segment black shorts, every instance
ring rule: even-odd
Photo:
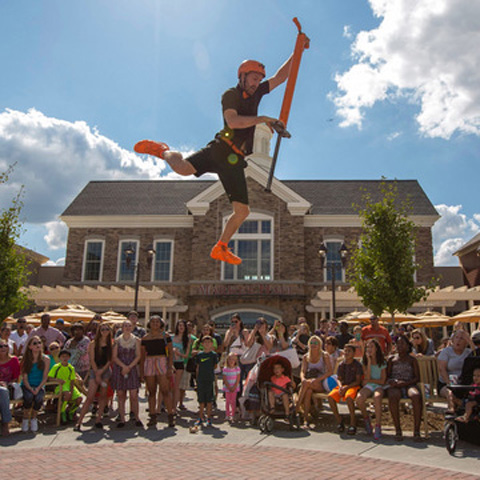
[[[175,361],[173,365],[175,369],[176,370],[184,370],[184,365],[183,361]]]
[[[192,164],[196,171],[195,176],[198,177],[208,172],[217,173],[230,202],[236,201],[248,206],[248,197],[246,181],[244,170],[247,164],[243,156],[235,154],[229,145],[221,140],[215,139],[204,148],[185,159]]]
[[[215,395],[214,382],[197,382],[197,394],[198,402],[206,404],[214,402]]]

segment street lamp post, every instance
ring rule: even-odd
[[[341,264],[333,263],[325,263],[328,252],[326,245],[322,242],[319,248],[318,253],[321,260],[321,268],[325,268],[331,272],[332,304],[332,319],[336,319],[336,310],[335,287],[335,278],[337,269],[340,269],[340,271],[344,268],[347,254],[348,250],[343,242],[339,251],[341,259]]]
[[[140,255],[135,255],[136,252],[133,245],[129,244],[125,250],[126,260],[126,264],[129,269],[131,262],[134,255],[136,256],[135,274],[135,290],[134,305],[133,310],[137,312],[138,302],[138,296],[140,281],[140,272],[141,268],[140,259]],[[153,245],[149,245],[149,246],[146,250],[147,256],[148,254],[147,261],[148,267],[150,268],[152,263],[153,257],[156,252],[153,247]]]

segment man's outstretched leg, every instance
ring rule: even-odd
[[[242,259],[235,255],[228,249],[228,244],[230,240],[235,233],[248,216],[250,211],[248,205],[235,201],[232,202],[233,212],[227,222],[220,238],[216,245],[213,248],[210,254],[212,258],[234,264],[240,264]]]
[[[134,150],[138,153],[142,153],[152,155],[165,160],[174,171],[180,175],[185,176],[196,174],[196,170],[191,163],[184,159],[180,152],[170,151],[170,150],[167,144],[160,142],[156,142],[149,140],[143,140],[134,145]]]

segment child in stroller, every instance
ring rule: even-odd
[[[445,419],[444,434],[447,451],[452,454],[455,452],[458,439],[479,445],[480,443],[480,368],[475,368],[473,374],[473,385],[466,386],[462,385],[451,385],[446,387],[452,390],[457,397],[462,397],[462,393],[467,395],[464,408],[460,408],[452,415],[446,415]]]
[[[262,414],[259,419],[259,427],[262,432],[269,433],[273,430],[275,418],[284,418],[288,420],[291,428],[295,427],[299,429],[299,419],[297,414],[293,395],[294,383],[292,379],[292,367],[290,361],[285,357],[278,355],[274,355],[263,360],[260,365],[258,374],[257,383],[260,393],[260,405]]]

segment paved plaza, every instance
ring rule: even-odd
[[[13,432],[9,438],[0,438],[0,470],[2,479],[56,479],[63,476],[70,479],[168,479],[230,478],[235,479],[261,478],[352,479],[480,479],[480,449],[461,441],[455,456],[450,456],[444,447],[441,432],[434,432],[431,438],[416,444],[407,431],[403,443],[395,442],[392,430],[387,428],[381,442],[376,443],[359,428],[359,433],[354,437],[332,433],[332,426],[323,425],[312,431],[290,431],[286,425],[278,421],[272,435],[263,435],[256,429],[241,423],[232,425],[223,421],[223,413],[219,412],[213,427],[191,434],[188,429],[194,417],[190,414],[179,419],[175,429],[166,428],[166,414],[162,416],[156,428],[137,429],[129,423],[124,429],[117,429],[113,413],[102,431],[93,429],[90,419],[79,434],[70,427],[56,428],[50,424],[42,425],[38,435]],[[195,409],[195,401],[189,400],[186,404],[191,411]],[[142,412],[142,419],[147,420],[147,412]],[[142,400],[142,411],[146,404]]]

